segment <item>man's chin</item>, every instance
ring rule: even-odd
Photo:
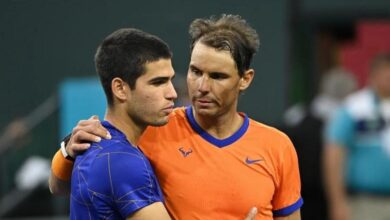
[[[195,114],[201,116],[213,116],[215,114],[213,110],[210,108],[196,108],[195,106]]]
[[[166,119],[162,119],[157,121],[155,121],[149,124],[151,126],[158,127],[166,125],[168,122],[168,116]]]

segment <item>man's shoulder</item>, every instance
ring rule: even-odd
[[[114,182],[119,183],[125,183],[127,184],[146,181],[143,179],[145,173],[152,173],[147,160],[140,150],[128,144],[119,141],[111,140],[107,140],[100,143],[93,144],[89,150],[83,155],[77,158],[75,172],[82,175],[84,180],[88,182],[89,188],[97,192],[109,192],[108,188],[111,188],[110,184]],[[126,175],[122,174],[126,173]]]
[[[367,88],[358,91],[354,93],[347,97],[342,109],[352,117],[356,119],[372,119],[376,117],[375,95],[374,95],[373,91]]]
[[[258,134],[263,134],[273,139],[277,138],[278,139],[288,139],[288,136],[283,132],[277,128],[260,122],[250,118],[249,127],[251,131],[252,132]]]
[[[99,172],[97,173],[112,172],[109,170],[120,169],[125,169],[130,168],[134,166],[139,165],[144,163],[145,158],[141,151],[137,148],[132,146],[127,140],[118,139],[114,137],[109,140],[103,139],[98,143],[93,143],[89,149],[83,154],[77,157],[75,165],[86,168],[83,170],[87,173]]]
[[[282,154],[287,151],[293,151],[294,147],[289,137],[285,133],[274,127],[254,120],[250,119],[249,127],[248,131],[246,135],[246,139],[259,144],[266,147],[267,151],[268,151],[273,155],[278,155]]]
[[[94,143],[91,145],[91,149],[93,147],[100,148],[101,153],[102,152],[106,152],[123,151],[131,151],[132,148],[134,148],[128,141],[122,138],[119,138],[113,137],[110,139],[102,139],[100,142]]]
[[[114,139],[107,140],[103,140],[99,143],[94,144],[90,147],[92,148],[93,147],[100,148],[96,154],[96,159],[107,157],[119,159],[124,159],[128,160],[135,159],[139,159],[143,160],[144,156],[140,150],[136,147],[132,146],[127,140],[112,138]],[[111,161],[111,163],[115,164],[115,161]]]
[[[116,209],[122,216],[127,216],[140,208],[148,205],[155,201],[161,201],[162,197],[159,195],[154,173],[148,161],[139,149],[132,146],[127,141],[116,140],[114,136],[111,140],[103,140],[99,143],[93,144],[90,149],[77,160],[73,171],[72,182],[72,197],[80,201],[93,201],[93,206],[98,209],[103,209],[107,210],[107,206]]]
[[[151,136],[148,134],[152,134],[154,137],[156,133],[160,133],[165,131],[169,133],[170,133],[174,130],[179,129],[184,126],[188,126],[188,123],[186,115],[186,107],[179,107],[174,109],[172,113],[170,113],[168,121],[168,123],[162,126],[154,127],[156,126],[148,126],[148,127],[144,133],[143,136]]]
[[[178,107],[173,110],[173,111],[169,116],[170,121],[172,120],[170,119],[177,120],[181,120],[186,118],[186,108],[188,107]],[[168,123],[169,125],[169,122]]]

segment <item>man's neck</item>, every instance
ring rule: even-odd
[[[193,107],[193,115],[196,121],[200,126],[201,128],[214,137],[218,139],[224,139],[229,137],[235,133],[242,125],[244,121],[244,119],[236,110],[234,111],[228,112],[218,116],[212,116],[210,117],[199,114],[198,115]]]
[[[146,126],[142,126],[138,125],[129,117],[127,113],[118,109],[108,108],[105,117],[105,119],[122,132],[124,133],[127,139],[133,146],[137,146],[140,137],[146,128]]]

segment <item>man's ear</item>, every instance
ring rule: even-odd
[[[247,89],[250,85],[254,77],[255,73],[254,69],[250,69],[246,70],[240,80],[240,91],[243,91]]]
[[[113,98],[118,100],[120,101],[124,101],[128,99],[129,91],[129,87],[127,83],[125,82],[120,78],[116,77],[111,82],[111,89],[113,94]]]

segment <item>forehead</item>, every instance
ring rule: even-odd
[[[200,42],[197,42],[194,47],[192,52],[191,57],[190,65],[194,66],[204,71],[211,72],[230,72],[237,69],[235,62],[231,55],[229,51],[221,50],[217,50],[214,48],[206,45]]]
[[[159,60],[151,62],[147,62],[145,65],[145,73],[140,77],[144,78],[149,79],[157,77],[172,77],[174,74],[174,68],[173,70],[171,59],[159,59]]]

